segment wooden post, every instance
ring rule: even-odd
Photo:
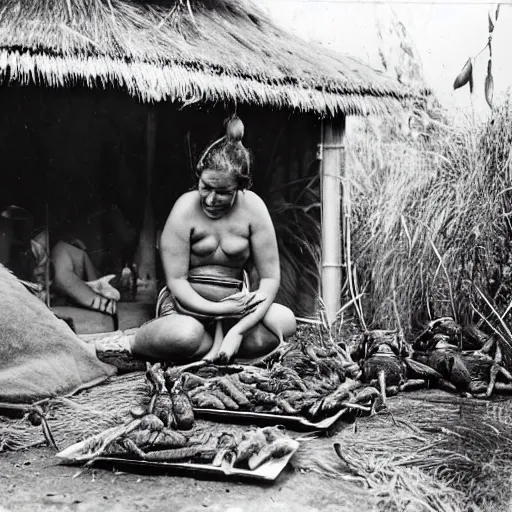
[[[155,162],[155,153],[157,121],[156,111],[153,107],[149,107],[147,114],[146,141],[146,164],[145,168],[146,184],[146,190],[143,226],[140,234],[138,252],[139,267],[138,271],[140,278],[149,288],[156,287],[156,243],[155,222],[152,202],[153,180],[153,174]]]
[[[344,174],[345,162],[344,144],[343,142],[345,130],[345,116],[341,116],[335,119],[322,121],[322,138],[319,147],[319,156],[321,160],[321,201],[322,223],[322,261],[321,294],[326,310],[328,323],[334,322],[336,313],[341,306],[342,260],[342,235],[341,212],[341,197],[342,185],[341,181]]]
[[[45,264],[45,272],[44,272],[46,304],[49,309],[51,307],[50,286],[50,271],[51,257],[50,234],[50,227],[49,204],[49,200],[47,195],[47,198],[45,212],[45,218],[46,230],[45,239],[47,256]]]

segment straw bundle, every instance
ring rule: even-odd
[[[50,428],[59,447],[63,447],[110,427],[124,423],[132,419],[129,410],[136,405],[143,405],[149,403],[149,393],[144,372],[139,372],[121,376],[113,377],[101,384],[68,398],[55,398],[41,403],[46,412],[46,417]],[[0,416],[0,450],[16,450],[44,443],[42,429],[31,424],[27,418],[9,419]]]

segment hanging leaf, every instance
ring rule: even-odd
[[[462,70],[456,78],[453,85],[454,90],[464,86],[466,83],[470,82],[470,89],[472,92],[472,86],[473,78],[472,76],[473,72],[473,68],[471,58],[469,58]]]
[[[492,104],[494,88],[494,83],[492,74],[491,70],[492,66],[492,62],[489,58],[488,65],[487,75],[485,81],[485,97],[488,104],[492,109]]]
[[[491,9],[489,9],[488,12],[488,27],[489,33],[492,33],[494,29],[495,23],[494,13],[493,13]]]
[[[500,8],[500,4],[498,4],[496,9],[495,18],[497,21],[498,19]]]

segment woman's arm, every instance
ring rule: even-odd
[[[70,298],[82,306],[110,314],[115,314],[117,307],[116,301],[103,296],[94,291],[86,284],[82,278],[75,273],[75,267],[85,266],[84,251],[64,242],[60,241],[54,247],[51,255],[55,270],[55,275],[53,283],[54,287],[61,293]]]
[[[168,218],[162,233],[160,244],[161,257],[166,279],[166,284],[173,295],[186,309],[213,316],[227,314],[228,303],[209,301],[201,296],[193,289],[188,281],[188,277],[190,258],[190,244],[191,226],[189,220],[193,215],[192,193],[187,193],[180,197],[176,202]]]
[[[211,359],[226,364],[233,358],[238,351],[245,334],[262,320],[275,299],[280,285],[280,270],[278,249],[275,231],[269,212],[264,202],[256,194],[247,192],[248,208],[251,213],[251,220],[250,225],[251,231],[250,240],[253,260],[260,279],[259,286],[255,293],[255,301],[261,301],[252,312],[245,316],[231,328],[225,336],[216,354],[210,354]]]
[[[259,286],[255,293],[255,302],[262,301],[253,312],[243,317],[232,329],[242,336],[261,321],[274,301],[280,285],[280,267],[277,241],[274,227],[266,205],[260,197],[251,192],[246,192],[247,206],[251,213],[251,229],[250,240],[253,262],[260,278]]]

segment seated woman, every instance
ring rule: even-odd
[[[146,323],[140,328],[132,342],[132,351],[137,357],[171,362],[179,364],[202,359],[225,363],[234,359],[256,359],[272,352],[284,338],[294,334],[296,327],[295,317],[289,309],[274,302],[280,283],[280,267],[275,231],[267,208],[262,199],[248,189],[251,183],[250,154],[242,143],[243,125],[237,117],[227,123],[227,134],[207,148],[197,164],[198,189],[186,193],[177,200],[167,220],[160,242],[161,256],[167,285],[160,293],[156,319]],[[260,278],[258,289],[250,293],[243,283],[244,273],[253,264]],[[219,322],[222,318],[223,335],[218,336]]]

